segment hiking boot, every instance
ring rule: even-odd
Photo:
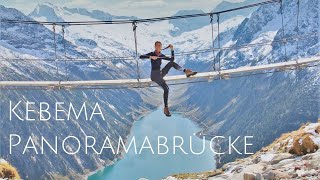
[[[186,76],[189,77],[197,74],[197,72],[195,72],[190,69],[186,69],[185,72]]]
[[[171,114],[168,107],[165,107],[164,110],[164,114],[168,117],[172,116],[171,115]]]

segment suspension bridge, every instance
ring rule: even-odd
[[[242,67],[234,69],[223,70],[219,71],[207,72],[202,72],[188,78],[184,75],[169,76],[164,78],[167,81],[175,81],[197,79],[206,79],[209,81],[216,79],[227,79],[239,74],[246,73],[261,71],[274,70],[282,70],[299,68],[303,68],[308,66],[309,64],[318,62],[320,61],[320,57],[316,57],[296,60],[297,61],[289,61],[285,62],[262,65],[254,66]],[[113,86],[126,85],[130,87],[147,87],[153,84],[150,78],[145,79],[132,79],[110,80],[89,80],[83,81],[85,80],[73,81],[0,81],[0,87],[25,86],[30,86],[56,88],[74,88],[84,86]]]
[[[58,61],[56,49],[56,26],[62,26],[63,40],[64,40],[65,26],[97,25],[108,24],[126,24],[131,23],[133,27],[135,46],[135,56],[131,57],[86,58],[84,59],[67,57],[66,52],[64,62],[71,59],[74,61],[78,60],[81,61],[100,61],[117,59],[118,60],[136,61],[137,77],[136,79],[95,80],[79,80],[75,81],[69,80],[43,81],[0,81],[0,88],[31,87],[59,89],[63,88],[67,89],[88,87],[92,88],[105,87],[109,87],[110,89],[121,88],[137,88],[154,87],[157,85],[152,82],[150,78],[140,79],[140,73],[137,46],[137,37],[136,32],[138,23],[159,21],[176,19],[180,19],[196,17],[209,16],[210,20],[212,35],[212,48],[187,52],[182,52],[176,56],[178,56],[212,52],[214,59],[213,71],[207,72],[200,72],[194,76],[188,78],[184,75],[168,76],[164,78],[166,81],[173,82],[171,85],[202,82],[208,82],[219,79],[227,79],[236,77],[256,75],[296,69],[317,66],[320,61],[320,56],[316,56],[308,58],[304,58],[298,57],[294,60],[287,61],[286,55],[286,42],[292,39],[296,41],[297,51],[299,46],[299,40],[312,36],[318,36],[320,33],[314,33],[306,34],[303,36],[299,35],[290,37],[284,37],[284,30],[282,6],[282,0],[272,0],[262,2],[223,11],[206,13],[177,16],[131,20],[103,21],[88,21],[64,22],[25,21],[21,20],[1,19],[1,23],[37,24],[44,25],[51,25],[54,33],[55,49],[55,58],[49,59],[20,59],[0,58],[0,61],[31,60],[50,60]],[[229,47],[221,47],[220,42],[220,14],[263,5],[272,3],[280,3],[280,7],[282,18],[282,39],[268,42],[242,45],[238,47],[233,46]],[[280,43],[284,45],[285,58],[283,62],[268,64],[264,64],[253,66],[248,66],[231,69],[222,70],[220,65],[221,57],[221,51],[227,49],[238,49],[258,46],[271,45],[273,43]],[[217,42],[218,40],[218,48],[215,48],[213,32],[214,34],[213,23],[214,16],[216,16],[218,27]],[[297,0],[298,9],[297,18],[297,28],[299,33],[299,27],[298,23],[299,15],[299,0]],[[199,81],[194,81],[196,79]]]

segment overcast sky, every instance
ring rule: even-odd
[[[149,17],[170,16],[177,12],[178,10],[187,9],[200,9],[207,12],[213,9],[216,5],[223,0],[50,0],[52,1],[46,0],[0,0],[0,4],[9,7],[13,7],[18,9],[26,14],[28,14],[35,8],[37,4],[47,2],[60,6],[73,7],[79,7],[91,9],[96,9],[103,10],[110,13],[114,15],[126,15],[135,16],[143,18]],[[239,2],[245,0],[226,0],[232,2]]]

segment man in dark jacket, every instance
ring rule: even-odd
[[[168,102],[169,88],[164,79],[163,78],[169,71],[172,67],[179,71],[183,71],[186,75],[188,77],[189,77],[196,74],[198,72],[194,72],[191,70],[182,68],[181,66],[174,62],[174,52],[173,47],[171,44],[167,47],[171,49],[171,57],[165,56],[165,55],[161,53],[162,48],[162,44],[160,41],[156,41],[158,42],[155,42],[155,51],[147,54],[143,55],[140,56],[141,59],[150,59],[151,61],[151,69],[152,67],[151,74],[151,80],[155,82],[164,89],[164,114],[167,116],[171,116],[168,106]],[[162,60],[167,60],[169,61],[163,69],[161,69],[161,66]]]

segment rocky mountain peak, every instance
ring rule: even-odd
[[[43,17],[46,18],[46,21],[57,21],[62,22],[64,21],[61,16],[60,18],[57,13],[57,12],[62,9],[58,7],[49,2],[45,2],[47,3],[42,3],[37,5],[35,9],[29,14],[30,17],[35,18]]]

